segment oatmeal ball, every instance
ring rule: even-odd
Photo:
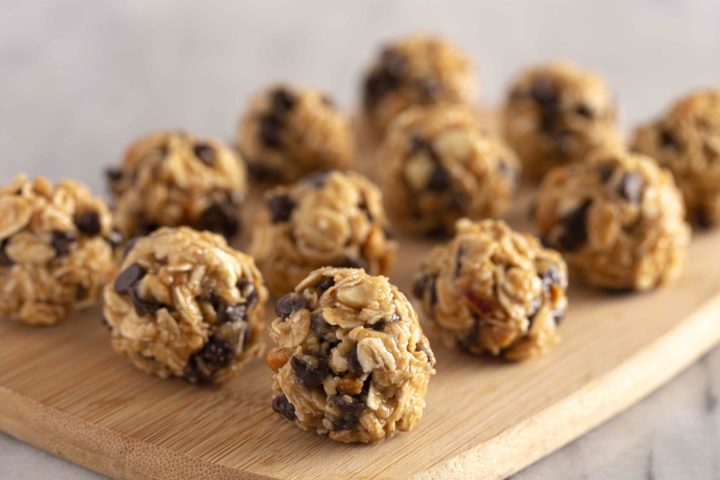
[[[428,105],[442,102],[453,103],[473,103],[475,87],[475,74],[468,58],[455,47],[443,39],[430,36],[411,36],[386,45],[367,73],[364,81],[363,98],[366,120],[372,130],[379,134],[383,133],[393,119],[409,107],[417,105]]]
[[[267,292],[252,258],[228,246],[222,236],[208,232],[199,232],[187,227],[170,228],[164,227],[137,241],[128,253],[116,278],[104,290],[104,318],[112,332],[112,345],[117,352],[126,355],[137,368],[164,378],[172,376],[181,377],[192,383],[223,382],[235,374],[245,362],[260,355],[263,348],[261,336]]]
[[[61,181],[54,186],[46,179],[39,177],[31,180],[24,176],[18,176],[11,183],[0,188],[0,315],[31,325],[52,325],[69,316],[78,308],[86,307],[96,301],[104,284],[112,274],[122,237],[113,227],[112,218],[105,203],[93,195],[84,185],[68,180]]]
[[[323,266],[352,267],[362,268],[372,274],[387,274],[394,258],[396,243],[389,232],[379,189],[365,177],[353,172],[328,171],[314,174],[289,187],[277,187],[266,194],[266,205],[256,222],[250,249],[264,275],[270,290],[278,296],[290,291],[313,270]]]
[[[256,179],[273,183],[290,183],[311,172],[333,168],[345,169],[351,166],[355,153],[355,144],[349,118],[338,110],[328,96],[317,90],[280,85],[262,92],[251,101],[249,108],[241,121],[237,137],[238,146],[247,160],[250,172]]]
[[[677,102],[664,117],[652,123],[642,126],[636,131],[633,145],[634,149],[655,159],[662,166],[671,170],[678,185],[684,196],[689,218],[699,226],[710,227],[720,223],[720,90],[710,90],[693,93]]]
[[[434,107],[414,107],[402,114],[391,126],[381,148],[380,159],[385,163],[384,186],[388,209],[396,223],[413,232],[433,235],[451,233],[456,220],[461,217],[480,218],[497,216],[505,211],[519,181],[519,163],[514,153],[502,142],[489,136],[481,130],[471,108],[454,105],[443,105]]]
[[[435,247],[415,278],[414,295],[420,300],[429,319],[448,345],[475,354],[489,354],[511,360],[524,360],[544,353],[559,341],[557,327],[564,315],[567,304],[566,290],[568,283],[566,265],[559,253],[542,247],[536,237],[515,232],[502,221],[492,220],[473,222],[468,219],[460,219],[457,224],[455,237],[446,244]]]
[[[544,243],[561,251],[569,265],[590,284],[610,289],[622,289],[649,290],[678,276],[683,265],[690,236],[689,228],[684,219],[684,204],[669,171],[659,168],[649,157],[616,151],[612,152],[596,152],[585,161],[553,169],[542,182],[534,215]]]
[[[246,189],[246,176],[244,166],[234,152],[215,139],[198,139],[192,134],[181,132],[152,133],[136,141],[128,149],[119,169],[110,169],[107,173],[111,192],[115,201],[115,219],[120,230],[128,237],[144,235],[162,226],[188,226],[201,230],[209,230],[221,234],[229,240],[238,233],[240,226],[239,206],[244,198]]]
[[[612,94],[602,78],[593,73],[581,70],[568,63],[552,63],[531,68],[523,73],[515,80],[505,104],[504,117],[504,134],[511,147],[517,152],[523,163],[523,167],[529,178],[539,179],[552,167],[584,159],[589,152],[597,148],[621,146],[622,140],[616,122],[616,107]]]
[[[276,306],[277,318],[271,323],[270,336],[279,346],[268,353],[266,361],[274,371],[272,409],[303,429],[329,436],[333,440],[343,442],[369,442],[391,437],[397,430],[410,431],[421,418],[425,404],[424,398],[430,377],[434,373],[435,359],[412,306],[403,294],[384,277],[367,275],[362,269],[335,268],[327,267],[313,272],[296,287],[295,291],[280,298]]]

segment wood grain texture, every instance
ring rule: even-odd
[[[637,401],[687,366],[720,340],[720,261],[716,254],[720,232],[698,235],[693,241],[684,276],[667,288],[647,294],[614,294],[573,286],[570,295],[570,308],[560,331],[564,341],[546,356],[523,364],[507,364],[488,359],[470,357],[444,348],[431,332],[427,332],[438,358],[437,375],[431,380],[425,417],[414,431],[375,445],[343,445],[298,429],[270,411],[270,371],[261,360],[253,362],[235,379],[222,387],[198,388],[179,380],[165,381],[146,375],[112,352],[97,308],[75,316],[56,328],[35,329],[0,320],[0,430],[96,471],[118,478],[503,478],[561,446]],[[430,248],[431,243],[401,238],[402,252],[390,278],[408,292],[413,273]],[[527,205],[521,201],[508,220],[521,228]]]

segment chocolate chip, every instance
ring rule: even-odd
[[[413,296],[417,298],[423,300],[425,292],[429,278],[428,276],[422,275],[416,278],[413,284],[412,293],[413,291]]]
[[[412,135],[408,143],[408,150],[411,155],[417,153],[424,152],[428,152],[428,153],[432,151],[432,146],[425,139],[421,137],[416,135]],[[434,151],[431,155],[429,156],[434,156]]]
[[[159,223],[152,221],[144,221],[139,224],[137,236],[144,236],[148,235],[162,227]]]
[[[202,230],[207,230],[221,234],[226,238],[232,238],[237,234],[240,225],[239,216],[234,206],[229,203],[214,203],[207,208],[200,216],[198,222],[198,228]]]
[[[345,256],[341,262],[336,266],[346,268],[359,268],[368,271],[369,269],[369,264],[364,258],[360,257]]]
[[[451,233],[445,225],[439,224],[427,229],[424,233],[425,236],[432,239],[443,239],[448,237]]]
[[[268,207],[270,211],[272,224],[273,223],[285,222],[289,220],[296,206],[296,202],[289,196],[284,194],[279,194],[271,197],[268,201]]]
[[[203,163],[208,166],[214,165],[216,158],[216,153],[214,147],[206,143],[199,143],[194,146],[193,151],[196,157]]]
[[[123,258],[126,258],[127,256],[133,249],[141,237],[142,236],[134,236],[127,241],[125,245],[125,249],[124,251]]]
[[[136,286],[129,290],[129,295],[134,307],[136,314],[139,316],[153,315],[161,308],[166,307],[163,304],[153,299],[148,299],[142,298]]]
[[[346,358],[349,372],[353,374],[357,377],[359,377],[364,373],[362,366],[359,361],[357,353],[357,345],[348,353]]]
[[[296,98],[291,92],[284,88],[276,88],[271,95],[271,108],[274,113],[281,115],[291,111],[294,107],[296,103]]]
[[[365,80],[364,91],[364,105],[367,110],[370,110],[378,104],[388,92],[395,88],[395,81],[383,70],[378,70],[368,75]]]
[[[335,280],[331,277],[326,277],[328,276],[324,277],[317,283],[315,287],[318,292],[320,295],[330,288],[335,285]]]
[[[315,310],[311,315],[311,329],[320,336],[327,331],[329,325],[325,320],[322,310]]]
[[[611,178],[615,170],[615,166],[611,164],[601,164],[597,169],[597,173],[602,182],[605,183]]]
[[[276,116],[271,114],[272,115],[263,115],[260,119],[259,131],[260,139],[265,146],[269,148],[279,148],[282,144],[282,131],[284,127],[282,120]]]
[[[5,267],[12,266],[15,262],[7,255],[6,248],[8,241],[7,237],[0,242],[0,267]]]
[[[709,210],[704,206],[699,206],[695,208],[693,216],[694,223],[698,226],[704,229],[708,229],[714,226],[715,222]]]
[[[592,200],[588,200],[574,210],[570,212],[563,217],[563,232],[558,238],[558,244],[561,249],[568,252],[575,251],[584,245],[587,240],[587,234],[586,219],[588,210],[592,203]]]
[[[291,366],[296,376],[305,387],[310,388],[315,388],[321,386],[325,378],[329,372],[327,360],[323,358],[315,357],[317,365],[312,365],[308,362],[294,355],[290,360]]]
[[[585,104],[580,103],[582,104],[577,105],[575,109],[575,112],[579,115],[583,117],[588,119],[592,119],[595,115],[595,113],[591,107]]]
[[[680,151],[680,144],[674,134],[670,130],[666,129],[662,129],[660,132],[659,139],[660,145],[664,148],[672,148]]]
[[[137,263],[133,263],[120,273],[115,280],[114,287],[115,292],[119,294],[128,294],[141,279],[146,275],[146,271]]]
[[[626,172],[623,176],[618,187],[618,194],[626,200],[633,203],[637,203],[641,200],[645,183],[643,178],[639,174],[631,172]]]
[[[287,318],[296,311],[306,308],[307,304],[304,298],[300,294],[292,292],[285,295],[279,298],[276,303],[275,311],[278,316],[282,318]]]
[[[342,395],[333,395],[329,396],[329,400],[342,411],[348,413],[359,415],[365,410],[366,406],[365,402],[362,400],[346,394]]]
[[[290,421],[294,421],[296,419],[296,415],[294,406],[292,405],[284,394],[282,394],[272,400],[272,409],[281,415],[285,418]]]
[[[451,183],[451,179],[448,171],[441,165],[437,165],[435,169],[431,175],[427,183],[426,188],[431,191],[437,192],[441,192],[445,191],[450,188]]]
[[[90,236],[94,236],[100,233],[102,227],[99,214],[93,210],[88,210],[77,213],[74,217],[74,223],[80,232]]]
[[[204,363],[215,368],[222,368],[230,365],[235,355],[235,349],[229,342],[215,335],[209,337],[208,341],[196,355],[203,360]]]
[[[69,254],[73,246],[76,242],[76,237],[74,233],[68,232],[56,231],[51,232],[51,246],[55,249],[57,257],[62,257]]]
[[[442,87],[439,81],[435,78],[427,77],[419,79],[417,83],[421,93],[423,102],[431,102],[437,98],[441,94]]]
[[[104,315],[101,315],[101,325],[102,325],[109,330],[112,330],[112,326]]]
[[[530,88],[530,94],[534,101],[539,104],[544,108],[551,107],[555,107],[558,101],[558,96],[555,88],[553,84],[549,79],[540,77],[536,79],[532,84]]]
[[[121,169],[115,168],[110,168],[106,169],[105,173],[107,180],[111,183],[115,183],[119,181],[123,178],[123,174]]]

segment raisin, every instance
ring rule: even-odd
[[[365,402],[360,399],[344,394],[346,395],[331,395],[329,398],[330,401],[342,411],[356,415],[361,414],[366,407]]]
[[[278,316],[282,318],[287,318],[296,311],[306,308],[307,305],[305,299],[300,294],[292,292],[285,295],[279,298],[276,303],[275,311]]]
[[[347,355],[346,359],[347,361],[349,372],[353,374],[357,377],[359,377],[364,373],[362,366],[359,361],[357,354],[357,344]]]
[[[74,216],[74,223],[80,232],[87,235],[92,236],[99,234],[102,228],[100,217],[96,211],[88,210],[79,213]]]
[[[247,306],[244,304],[233,305],[231,306],[221,303],[217,311],[217,321],[219,324],[228,323],[237,323],[246,321],[247,317]]]
[[[317,366],[313,366],[304,360],[294,355],[290,360],[291,366],[296,376],[305,387],[310,388],[315,388],[321,386],[325,378],[329,372],[327,360],[322,358],[315,357],[317,361]]]
[[[282,394],[272,400],[272,409],[281,415],[288,420],[293,421],[296,419],[296,415],[294,406],[292,405],[284,394]]]
[[[330,288],[335,285],[335,280],[331,277],[323,277],[316,285],[315,287],[318,292],[320,295]]]

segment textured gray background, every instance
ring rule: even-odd
[[[554,58],[569,58],[603,73],[616,91],[622,105],[623,123],[626,128],[661,111],[672,98],[700,85],[720,85],[720,3],[716,0],[621,0],[390,1],[160,1],[24,1],[0,0],[0,181],[5,183],[18,172],[77,178],[102,193],[102,168],[117,161],[127,141],[152,129],[179,128],[231,138],[240,109],[250,93],[273,80],[286,79],[327,89],[348,109],[355,105],[360,72],[382,40],[408,32],[431,31],[444,33],[471,55],[480,72],[482,100],[497,103],[512,75],[529,63]],[[716,350],[670,384],[615,419],[517,475],[522,479],[720,479],[720,350]],[[97,478],[94,474],[0,434],[0,479]]]

